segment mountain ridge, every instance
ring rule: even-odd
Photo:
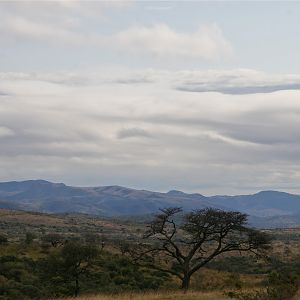
[[[253,219],[258,218],[262,224],[264,218],[271,218],[275,222],[276,215],[289,224],[300,223],[300,195],[291,194],[286,192],[269,190],[263,191],[248,195],[244,195],[226,196],[228,195],[205,196],[199,193],[193,193],[191,194],[176,190],[171,190],[167,192],[155,192],[142,189],[140,190],[116,185],[89,187],[82,187],[70,186],[63,183],[55,183],[48,181],[39,179],[33,180],[0,182],[0,208],[8,208],[51,213],[56,213],[75,212],[106,216],[142,215],[156,212],[161,208],[173,206],[177,206],[182,207],[185,211],[189,211],[206,207],[210,207],[227,210],[237,210],[250,215]]]

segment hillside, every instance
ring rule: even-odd
[[[90,236],[94,239],[96,236],[100,236],[106,240],[118,240],[126,237],[127,240],[133,240],[137,238],[145,226],[143,223],[123,220],[93,216],[82,214],[50,214],[20,211],[0,208],[0,235],[3,234],[13,241],[18,241],[23,240],[27,232],[33,233],[37,238],[49,233],[56,233],[71,237]]]
[[[249,214],[250,218],[251,224],[263,227],[291,227],[300,226],[300,196],[276,191],[264,191],[251,195],[229,196],[215,196],[207,197],[200,194],[189,194],[175,190],[164,193],[133,189],[119,186],[79,187],[68,186],[62,183],[54,183],[42,180],[31,180],[19,182],[8,182],[0,183],[0,208],[15,209],[40,212],[53,213],[81,213],[112,217],[113,216],[134,216],[151,214],[156,212],[161,208],[173,206],[181,207],[187,211],[194,209],[199,209],[208,206],[228,210],[237,210]]]

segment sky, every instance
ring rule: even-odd
[[[120,185],[135,188],[159,191],[178,190],[201,193],[205,195],[254,193],[263,190],[278,190],[300,194],[300,2],[276,1],[190,1],[20,1],[0,1],[0,181],[42,179],[80,186]]]

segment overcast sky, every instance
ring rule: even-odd
[[[0,1],[0,181],[35,179],[39,178],[74,185],[120,185],[143,189],[166,191],[174,189],[205,194],[241,194],[273,189],[300,194],[300,2],[245,2],[212,2],[156,2],[136,1],[124,2],[50,1]]]

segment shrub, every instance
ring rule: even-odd
[[[3,235],[0,235],[0,245],[6,244],[8,241],[7,237]]]

